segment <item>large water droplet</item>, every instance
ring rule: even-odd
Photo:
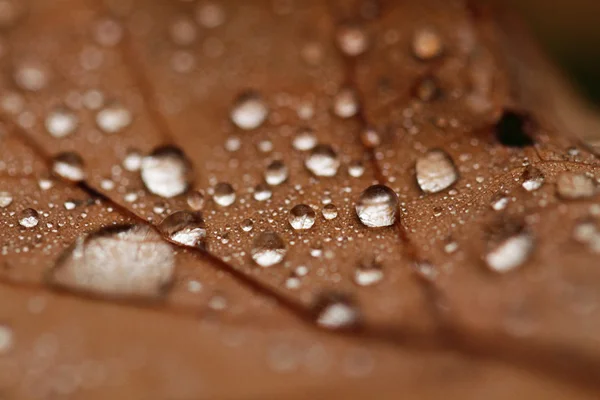
[[[321,327],[332,330],[345,330],[355,328],[360,324],[360,312],[356,304],[346,296],[334,293],[327,293],[319,296],[315,303],[314,309],[316,316],[316,323]]]
[[[427,193],[437,193],[451,186],[458,179],[458,173],[450,157],[444,152],[440,150],[431,150],[425,155],[417,159],[415,168],[417,181],[421,189]]]
[[[260,95],[254,92],[245,92],[238,97],[235,102],[230,114],[230,117],[234,124],[241,129],[248,130],[252,130],[258,128],[266,119],[268,115],[268,109],[266,104]]]
[[[262,184],[258,184],[254,189],[254,193],[253,196],[255,200],[260,201],[265,201],[271,198],[272,194],[271,189],[267,185],[260,183]]]
[[[27,208],[22,211],[19,216],[19,224],[24,227],[27,228],[32,228],[36,226],[39,222],[39,216],[37,211],[31,208]]]
[[[316,212],[309,206],[304,204],[300,204],[293,207],[290,211],[288,220],[291,226],[296,230],[301,230],[310,229],[314,225],[316,217]]]
[[[369,39],[366,32],[362,27],[354,25],[344,25],[337,28],[336,37],[337,45],[343,53],[349,56],[357,56],[365,52],[369,46]]]
[[[259,265],[263,267],[269,267],[278,264],[284,259],[286,252],[286,246],[283,240],[276,232],[267,231],[259,234],[254,240],[252,245],[251,254],[252,259]]]
[[[64,153],[61,153],[54,157],[52,167],[52,171],[57,175],[64,179],[75,182],[81,181],[85,178],[84,165],[83,161],[78,154],[71,152]]]
[[[274,186],[279,185],[287,180],[289,175],[288,169],[284,163],[279,160],[275,160],[268,165],[265,171],[264,177],[266,182],[270,185]]]
[[[338,212],[337,208],[334,204],[330,203],[330,204],[325,205],[322,210],[322,214],[325,219],[327,220],[331,220],[336,218],[338,214]]]
[[[538,189],[544,184],[545,178],[542,172],[538,169],[532,166],[528,166],[523,173],[523,181],[522,186],[525,190],[530,191],[534,191]]]
[[[427,28],[422,28],[415,32],[412,42],[412,47],[413,53],[419,60],[430,60],[439,56],[440,56],[443,50],[443,44],[440,35],[433,28],[425,27]]]
[[[183,193],[188,189],[191,176],[191,165],[182,151],[174,147],[167,146],[156,149],[151,155],[143,158],[141,168],[141,178],[147,189],[154,194],[166,198],[171,198],[179,195]]]
[[[359,107],[359,102],[357,94],[355,90],[351,88],[346,88],[341,89],[335,96],[333,100],[333,111],[336,116],[346,119],[354,116],[358,113]]]
[[[13,199],[12,194],[6,191],[0,191],[0,208],[5,208],[9,206],[12,203]]]
[[[206,230],[204,221],[199,213],[186,211],[179,211],[171,214],[162,221],[159,226],[159,230],[172,241],[185,246],[197,248],[203,248],[206,235]]]
[[[340,165],[340,160],[337,154],[331,146],[320,144],[315,147],[305,161],[305,165],[314,175],[318,176],[331,177],[335,176]]]
[[[216,184],[214,188],[213,198],[215,202],[220,206],[225,207],[232,205],[235,201],[236,197],[236,193],[231,184],[225,182],[221,182]]]
[[[593,196],[596,192],[596,187],[593,180],[586,175],[568,172],[563,172],[558,177],[556,185],[559,196],[565,199],[581,199]]]
[[[114,103],[99,111],[96,115],[96,122],[99,128],[104,132],[110,134],[118,133],[130,125],[133,119],[131,112],[120,103]]]
[[[362,192],[355,207],[358,217],[363,224],[369,227],[381,227],[390,226],[395,223],[398,213],[399,201],[395,192],[387,186],[381,185],[373,185]]]
[[[354,281],[357,285],[362,286],[369,286],[374,285],[382,280],[384,275],[381,263],[377,259],[373,258],[363,259],[358,266],[355,271],[354,277]]]
[[[59,107],[49,113],[45,121],[45,125],[46,129],[50,135],[56,138],[62,138],[71,134],[75,131],[79,123],[79,119],[73,111],[63,107]]]
[[[313,130],[309,128],[301,128],[297,133],[293,140],[293,145],[294,149],[301,151],[305,151],[313,149],[317,144],[317,139],[315,134]]]
[[[496,246],[489,252],[487,254],[485,258],[488,267],[495,272],[501,273],[505,273],[513,270],[525,262],[533,250],[533,239],[528,233],[520,233],[506,239]]]
[[[175,262],[172,248],[152,229],[145,225],[130,225],[105,228],[91,235],[79,238],[72,247],[63,254],[50,274],[50,283],[71,289],[120,298],[155,298],[161,295],[173,277]]]

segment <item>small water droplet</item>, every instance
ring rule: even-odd
[[[354,25],[344,25],[337,28],[336,37],[337,45],[344,54],[348,56],[357,56],[365,52],[369,47],[369,38],[365,29],[360,26]]]
[[[268,185],[262,184],[262,183],[257,185],[254,189],[254,191],[253,196],[255,200],[260,201],[265,201],[271,198],[272,194],[271,190]]]
[[[13,329],[8,326],[0,323],[0,355],[4,355],[8,353],[12,349],[14,340],[13,335]]]
[[[338,216],[338,212],[337,208],[334,204],[330,203],[330,204],[325,205],[322,210],[322,214],[323,216],[326,220],[330,220],[334,219]]]
[[[413,37],[412,46],[413,54],[419,59],[424,61],[433,59],[441,55],[443,51],[443,44],[440,36],[437,31],[429,27],[423,28],[416,31]]]
[[[216,184],[214,188],[213,199],[219,206],[226,207],[232,205],[236,199],[236,195],[235,191],[232,186],[228,183],[224,182],[221,182]]]
[[[258,128],[266,119],[268,115],[268,108],[261,96],[255,92],[243,92],[236,100],[230,114],[230,117],[233,122],[238,128],[246,130],[252,130]]]
[[[359,326],[361,318],[358,306],[346,296],[334,293],[327,293],[319,296],[315,302],[314,310],[316,317],[316,322],[320,327],[331,330],[345,330],[355,328]]]
[[[49,78],[49,74],[45,67],[38,63],[34,62],[25,62],[16,67],[14,74],[14,80],[18,87],[24,90],[35,92],[42,90],[48,85]]]
[[[198,24],[206,28],[211,29],[215,28],[221,25],[225,22],[226,15],[224,10],[222,6],[216,3],[212,2],[206,2],[198,4],[195,13],[195,17]]]
[[[280,263],[284,258],[287,251],[285,243],[277,233],[268,231],[259,234],[254,240],[252,245],[251,254],[252,259],[259,265],[263,267],[269,267]]]
[[[253,221],[250,219],[246,219],[242,221],[241,226],[241,227],[244,232],[248,232],[252,231],[253,227]]]
[[[300,204],[293,207],[290,211],[288,220],[291,226],[296,230],[301,230],[310,229],[314,225],[316,217],[316,212],[309,206],[304,204]]]
[[[491,201],[491,206],[493,210],[498,211],[504,210],[507,206],[510,201],[510,198],[501,193],[493,197]]]
[[[316,176],[331,177],[335,176],[340,165],[340,160],[337,154],[330,145],[319,144],[313,149],[308,157],[305,161],[305,166]]]
[[[39,215],[37,211],[31,208],[27,208],[22,211],[19,216],[19,224],[26,228],[32,228],[38,225],[39,221]]]
[[[152,193],[164,198],[171,198],[179,195],[187,191],[191,178],[191,165],[185,155],[180,149],[169,146],[157,148],[150,155],[143,158],[141,166],[141,178],[146,188]]]
[[[0,191],[0,208],[5,208],[9,206],[13,201],[13,197],[12,197],[11,193],[10,193],[6,191]]]
[[[203,248],[206,235],[206,230],[204,221],[199,213],[186,211],[177,211],[166,217],[159,225],[159,230],[172,241],[185,246],[197,248]]]
[[[418,158],[415,165],[417,181],[421,190],[427,193],[436,193],[446,189],[456,182],[458,178],[458,173],[450,157],[444,151],[438,150],[431,150],[423,156]]]
[[[532,166],[528,166],[523,173],[523,181],[522,186],[525,190],[530,191],[534,191],[538,189],[544,184],[545,178],[542,172],[538,169]]]
[[[596,191],[596,187],[593,180],[586,175],[568,172],[563,172],[558,177],[556,185],[559,196],[565,199],[573,200],[576,199],[581,199],[590,197],[594,195]]]
[[[83,161],[78,154],[71,152],[64,153],[61,153],[54,157],[52,166],[52,170],[55,174],[64,179],[75,182],[81,181],[85,178],[84,165]]]
[[[123,29],[120,23],[112,19],[102,19],[96,23],[93,33],[95,41],[101,46],[106,47],[113,47],[117,45],[121,40],[123,36]]]
[[[279,185],[287,180],[289,172],[287,167],[283,162],[279,160],[275,160],[268,165],[266,169],[264,174],[265,180],[269,185],[274,186]]]
[[[45,121],[45,125],[46,129],[50,135],[56,138],[62,138],[71,134],[75,131],[79,123],[79,119],[73,111],[63,107],[59,107],[51,111],[48,115]]]
[[[375,128],[371,127],[367,127],[362,130],[360,135],[362,143],[366,147],[371,149],[376,147],[381,144],[381,138],[379,132]]]
[[[375,258],[368,258],[360,262],[354,273],[354,281],[357,285],[362,286],[369,286],[374,285],[380,282],[384,278],[383,269],[381,263]]]
[[[505,273],[513,270],[521,265],[527,260],[533,249],[533,239],[528,233],[521,233],[520,234],[514,235],[504,240],[498,245],[488,252],[485,258],[488,267],[495,272],[500,273]]]
[[[203,193],[199,191],[192,191],[188,193],[187,199],[187,203],[190,208],[194,211],[197,211],[201,210],[204,206],[205,202],[205,198]]]
[[[96,122],[99,128],[104,132],[108,134],[112,134],[117,133],[128,127],[132,123],[133,119],[131,112],[121,104],[115,102],[101,109],[96,115]]]
[[[177,18],[170,26],[169,32],[171,39],[175,45],[182,46],[187,46],[192,44],[196,40],[197,36],[197,30],[196,26],[192,20],[186,17],[181,16]]]
[[[233,135],[233,136],[228,137],[225,142],[225,149],[230,152],[234,152],[239,150],[241,147],[241,139],[237,136]]]
[[[295,150],[301,151],[305,151],[313,149],[317,144],[317,139],[315,134],[313,130],[309,128],[301,128],[297,133],[293,140],[293,146]]]
[[[355,90],[351,88],[346,87],[341,89],[335,96],[333,100],[333,111],[336,116],[346,119],[354,116],[358,113],[359,107],[359,102],[357,94]]]
[[[397,218],[399,203],[396,193],[388,187],[383,185],[374,185],[369,187],[361,194],[355,207],[358,217],[363,224],[369,227],[379,227],[390,226],[394,224]]]
[[[139,151],[134,149],[130,149],[123,160],[123,167],[128,171],[134,172],[140,170],[143,160],[143,155]]]
[[[357,178],[362,176],[365,170],[365,168],[361,161],[357,160],[351,162],[348,166],[348,172],[350,176],[355,177]]]
[[[120,298],[155,298],[163,294],[165,288],[171,281],[174,273],[175,261],[172,249],[153,229],[146,225],[129,225],[104,228],[92,234],[79,238],[72,247],[62,255],[50,275],[50,283],[75,290],[95,293]]]

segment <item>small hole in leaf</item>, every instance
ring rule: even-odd
[[[502,117],[496,126],[496,137],[503,145],[513,147],[522,147],[534,145],[533,139],[529,135],[527,131],[528,120],[525,116],[509,111],[505,111]]]

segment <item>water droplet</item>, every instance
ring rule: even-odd
[[[213,198],[216,203],[220,206],[225,207],[232,205],[236,199],[236,195],[235,191],[232,186],[228,183],[224,182],[221,182],[216,184],[214,188]]]
[[[361,161],[357,160],[355,160],[350,163],[348,167],[348,172],[350,176],[355,177],[357,178],[362,176],[365,170],[365,168]]]
[[[104,228],[93,234],[79,238],[72,247],[63,254],[52,271],[50,277],[50,283],[79,291],[90,292],[120,298],[158,298],[172,279],[175,265],[174,255],[171,246],[167,243],[152,229],[146,225],[129,225]]]
[[[39,220],[39,216],[37,211],[31,208],[27,208],[22,211],[19,216],[19,224],[24,227],[27,228],[32,228],[38,225]]]
[[[436,193],[446,189],[456,182],[458,178],[458,173],[450,157],[444,151],[438,150],[432,150],[417,159],[415,168],[417,181],[421,189],[427,193]]]
[[[96,122],[99,128],[104,132],[110,134],[118,133],[129,126],[132,123],[133,119],[131,112],[119,103],[112,103],[112,104],[100,110],[96,115]]]
[[[264,174],[265,180],[269,185],[274,186],[279,185],[287,180],[289,175],[288,169],[284,163],[279,160],[275,160],[268,165]]]
[[[493,210],[498,211],[504,210],[507,206],[510,201],[509,197],[505,196],[505,195],[500,193],[492,198],[491,202],[491,206]]]
[[[587,198],[593,196],[597,190],[593,180],[586,175],[568,172],[563,172],[558,177],[556,185],[559,196],[565,199],[578,199]]]
[[[205,198],[203,193],[199,191],[192,191],[188,194],[187,199],[187,203],[190,208],[194,211],[198,211],[202,209],[204,206],[205,202]]]
[[[300,204],[293,207],[290,211],[288,220],[291,226],[296,230],[301,230],[310,229],[314,225],[316,217],[316,212],[309,206],[304,204]]]
[[[394,191],[388,187],[383,185],[374,185],[369,187],[361,194],[355,207],[358,217],[363,224],[369,227],[379,227],[390,226],[394,224],[397,218],[399,203],[398,197]]]
[[[13,197],[12,197],[11,193],[10,193],[6,191],[0,191],[0,208],[5,208],[9,206],[13,201]]]
[[[440,35],[433,29],[428,27],[426,28],[422,28],[415,32],[412,42],[412,47],[413,53],[419,60],[430,60],[439,56],[440,56],[443,50],[443,45]]]
[[[376,147],[380,145],[381,139],[379,133],[375,128],[371,127],[367,127],[362,130],[360,135],[362,143],[366,147],[371,149]]]
[[[341,89],[335,96],[333,100],[333,111],[335,115],[341,118],[349,118],[354,116],[358,113],[359,107],[359,103],[356,91],[354,89],[346,87]]]
[[[117,45],[121,40],[123,36],[123,29],[121,25],[116,21],[112,19],[104,19],[97,22],[93,32],[95,41],[101,46],[106,47],[113,47]]]
[[[316,323],[321,327],[332,330],[345,330],[357,327],[360,323],[361,316],[358,307],[346,296],[333,293],[319,295],[315,303],[314,309],[316,316]]]
[[[199,213],[186,211],[177,211],[166,217],[159,225],[159,230],[172,241],[185,246],[197,248],[203,248],[206,235],[206,230],[204,221]]]
[[[301,151],[305,151],[313,149],[317,144],[317,139],[315,134],[313,130],[309,128],[301,128],[297,133],[293,140],[293,146],[295,150]]]
[[[286,252],[286,246],[283,240],[276,232],[267,231],[259,234],[254,240],[252,245],[251,254],[252,259],[259,265],[263,267],[269,267],[278,264],[284,259]]]
[[[212,2],[208,2],[199,4],[196,9],[195,16],[197,23],[202,26],[209,29],[215,28],[221,25],[225,22],[225,12],[222,6],[218,4]]]
[[[534,191],[538,189],[544,184],[545,178],[542,172],[538,169],[532,166],[528,166],[523,173],[523,181],[522,186],[525,190],[530,191]]]
[[[330,204],[325,205],[322,210],[322,214],[323,216],[326,220],[330,220],[335,219],[338,215],[338,211],[336,206],[335,205],[330,203]]]
[[[504,240],[487,254],[485,258],[487,264],[492,271],[500,273],[505,273],[515,269],[526,261],[533,249],[533,239],[528,233],[520,233]]]
[[[196,26],[192,20],[185,17],[179,17],[170,25],[170,29],[169,31],[171,39],[175,45],[182,46],[187,46],[192,44],[196,40],[197,34],[197,30]]]
[[[230,117],[233,122],[238,128],[246,130],[252,130],[258,128],[266,119],[268,115],[268,108],[261,96],[255,92],[244,92],[236,100],[230,114]]]
[[[384,277],[383,270],[381,263],[375,258],[369,258],[362,261],[358,266],[355,271],[354,277],[354,281],[357,285],[362,286],[369,286],[374,285],[381,281]]]
[[[369,39],[366,32],[362,27],[354,25],[344,25],[337,28],[336,37],[337,45],[344,54],[348,56],[357,56],[365,52],[369,46]]]
[[[62,138],[71,134],[75,131],[79,123],[79,119],[73,111],[63,107],[59,107],[49,113],[45,121],[45,125],[46,129],[50,135],[56,138]]]
[[[268,185],[263,184],[259,184],[254,188],[254,192],[253,196],[255,200],[260,201],[265,201],[271,198],[272,194],[271,190]]]
[[[234,152],[239,150],[241,147],[241,140],[239,136],[233,135],[229,137],[228,137],[225,142],[225,149],[230,152]]]
[[[244,232],[250,232],[253,228],[253,221],[250,219],[246,219],[242,221],[241,227]]]
[[[439,85],[436,79],[431,77],[426,77],[420,80],[415,89],[415,96],[420,100],[424,102],[429,102],[435,99],[439,96],[440,92]]]
[[[191,177],[191,165],[182,151],[174,147],[166,146],[154,150],[152,154],[143,158],[141,165],[141,178],[146,188],[153,194],[166,198],[171,198],[179,195],[183,193],[188,189]]]
[[[13,329],[8,326],[0,323],[0,355],[4,355],[8,353],[12,349],[14,340],[13,337]]]
[[[316,176],[331,177],[335,176],[340,165],[340,160],[337,154],[330,145],[318,144],[311,152],[309,156],[305,161],[305,166]]]
[[[42,90],[48,85],[49,78],[49,74],[45,67],[35,62],[25,62],[17,67],[14,74],[14,80],[18,87],[24,90],[35,92]]]
[[[61,153],[54,157],[52,166],[52,170],[55,174],[64,179],[75,182],[81,181],[85,178],[84,165],[83,161],[78,154],[71,152],[64,153]]]

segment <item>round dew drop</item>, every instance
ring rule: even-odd
[[[252,258],[255,263],[262,267],[271,267],[283,261],[287,251],[286,246],[282,238],[277,233],[269,231],[261,233],[254,239],[250,253]]]
[[[399,201],[395,192],[387,186],[381,185],[373,185],[363,191],[359,198],[355,207],[357,215],[362,223],[369,227],[381,227],[390,226],[394,224],[398,215]]]
[[[316,218],[316,214],[314,210],[309,206],[304,204],[300,204],[293,207],[290,211],[288,220],[293,229],[297,230],[301,230],[310,229],[314,225]]]

